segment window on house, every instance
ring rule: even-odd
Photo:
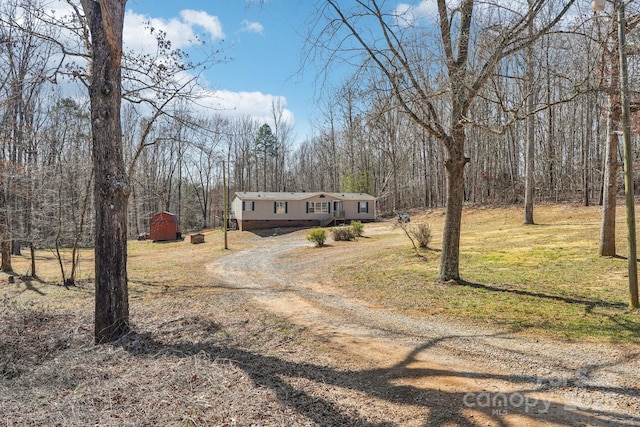
[[[254,211],[255,209],[255,201],[243,201],[242,204],[242,210],[245,211]]]
[[[287,212],[287,202],[281,201],[278,201],[274,202],[274,213],[279,214],[286,214]]]
[[[329,202],[308,202],[308,213],[328,213],[329,211]]]
[[[368,213],[368,202],[358,202],[358,212],[361,213]]]

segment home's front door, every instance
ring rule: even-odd
[[[335,218],[344,218],[343,203],[342,201],[334,201],[333,204],[333,213]]]

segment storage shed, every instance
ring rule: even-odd
[[[179,222],[177,216],[169,212],[164,211],[156,214],[150,219],[150,234],[149,238],[154,241],[159,241],[176,240],[180,238],[181,234],[179,231]]]

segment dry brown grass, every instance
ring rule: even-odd
[[[6,305],[2,308],[0,332],[3,342],[0,352],[0,410],[7,425],[119,425],[142,426],[169,425],[247,425],[256,420],[262,420],[267,425],[282,425],[304,419],[295,411],[279,402],[269,388],[256,386],[253,369],[246,367],[252,357],[260,358],[271,347],[281,346],[289,338],[284,334],[264,331],[279,331],[272,324],[276,321],[265,314],[255,313],[250,324],[239,323],[235,312],[217,306],[221,301],[193,304],[179,298],[169,309],[166,303],[155,302],[146,307],[135,307],[136,328],[145,332],[129,335],[113,345],[93,346],[89,310],[78,310],[55,313],[38,309],[27,309]],[[260,335],[259,346],[251,341]]]
[[[79,286],[67,290],[59,285],[60,275],[52,255],[45,252],[38,255],[38,270],[41,281],[18,281],[14,284],[3,284],[4,301],[0,308],[0,410],[7,425],[245,425],[244,420],[262,420],[267,424],[283,424],[287,420],[302,419],[296,412],[278,402],[267,388],[257,387],[251,376],[234,362],[231,347],[241,346],[247,355],[280,345],[289,338],[273,325],[277,320],[259,311],[252,312],[250,323],[244,313],[234,313],[236,307],[221,300],[219,291],[203,269],[205,265],[223,254],[221,232],[206,232],[205,244],[191,245],[187,241],[160,243],[132,241],[129,248],[130,301],[134,333],[113,345],[92,346],[92,319],[93,295],[91,283],[83,279],[91,278],[91,251],[83,251]],[[238,248],[252,235],[245,233],[234,233],[233,247]],[[15,258],[15,271],[24,272],[28,264],[26,258]]]
[[[94,346],[92,334],[93,289],[89,280],[67,290],[61,286],[54,260],[46,253],[40,254],[38,268],[43,281],[21,281],[8,285],[5,274],[0,280],[3,297],[0,309],[0,412],[5,425],[72,426],[90,425],[113,426],[247,426],[369,425],[386,420],[402,425],[416,425],[425,409],[398,406],[390,401],[373,397],[374,393],[350,390],[352,372],[318,350],[318,344],[299,327],[267,313],[236,296],[206,273],[205,266],[223,254],[221,232],[208,232],[205,244],[191,245],[188,241],[167,243],[131,242],[129,250],[130,297],[131,321],[135,332],[110,345]],[[250,233],[233,232],[229,234],[231,251],[238,250],[258,237]],[[90,278],[90,252],[83,254],[83,279]],[[26,269],[26,258],[14,261],[15,270]],[[374,391],[374,380],[365,383]]]

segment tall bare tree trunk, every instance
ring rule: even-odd
[[[449,156],[445,163],[447,179],[447,198],[445,224],[443,232],[443,239],[439,279],[445,281],[460,279],[459,268],[459,252],[464,195],[464,168],[469,159],[465,157],[463,152],[465,139],[464,132],[462,128],[455,131],[451,145],[447,147]]]
[[[525,86],[527,101],[526,139],[525,158],[525,207],[524,224],[530,225],[534,224],[534,198],[535,176],[535,118],[534,114],[535,102],[534,98],[535,82],[534,66],[535,56],[534,44],[531,44],[526,50]],[[528,25],[528,34],[532,37],[534,30],[534,20],[531,20]],[[529,6],[532,7],[532,1],[529,0]]]
[[[618,186],[617,182],[618,168],[621,166],[618,161],[618,136],[616,132],[621,122],[622,114],[620,95],[618,90],[619,84],[619,65],[617,59],[618,50],[617,43],[612,44],[617,47],[610,51],[606,52],[606,57],[610,65],[610,88],[608,96],[607,135],[607,141],[605,145],[605,151],[603,185],[603,201],[599,245],[599,256],[616,256],[616,210]]]
[[[612,107],[608,114],[607,135],[607,142],[605,146],[604,174],[603,193],[603,202],[599,246],[599,256],[616,256],[616,240],[615,236],[616,224],[617,181],[618,169],[617,152],[618,140],[618,136],[615,132],[615,128],[620,118],[620,111],[619,107]]]
[[[11,243],[10,224],[8,212],[9,208],[6,201],[6,189],[4,184],[0,190],[0,243],[1,261],[0,270],[4,272],[12,272]]]
[[[90,96],[95,180],[94,184],[96,220],[95,255],[95,343],[101,343],[116,340],[129,331],[129,316],[127,270],[127,204],[130,191],[124,162],[120,113],[121,105],[121,77],[122,33],[126,0],[82,0],[82,5],[88,20],[92,40],[92,54]]]

